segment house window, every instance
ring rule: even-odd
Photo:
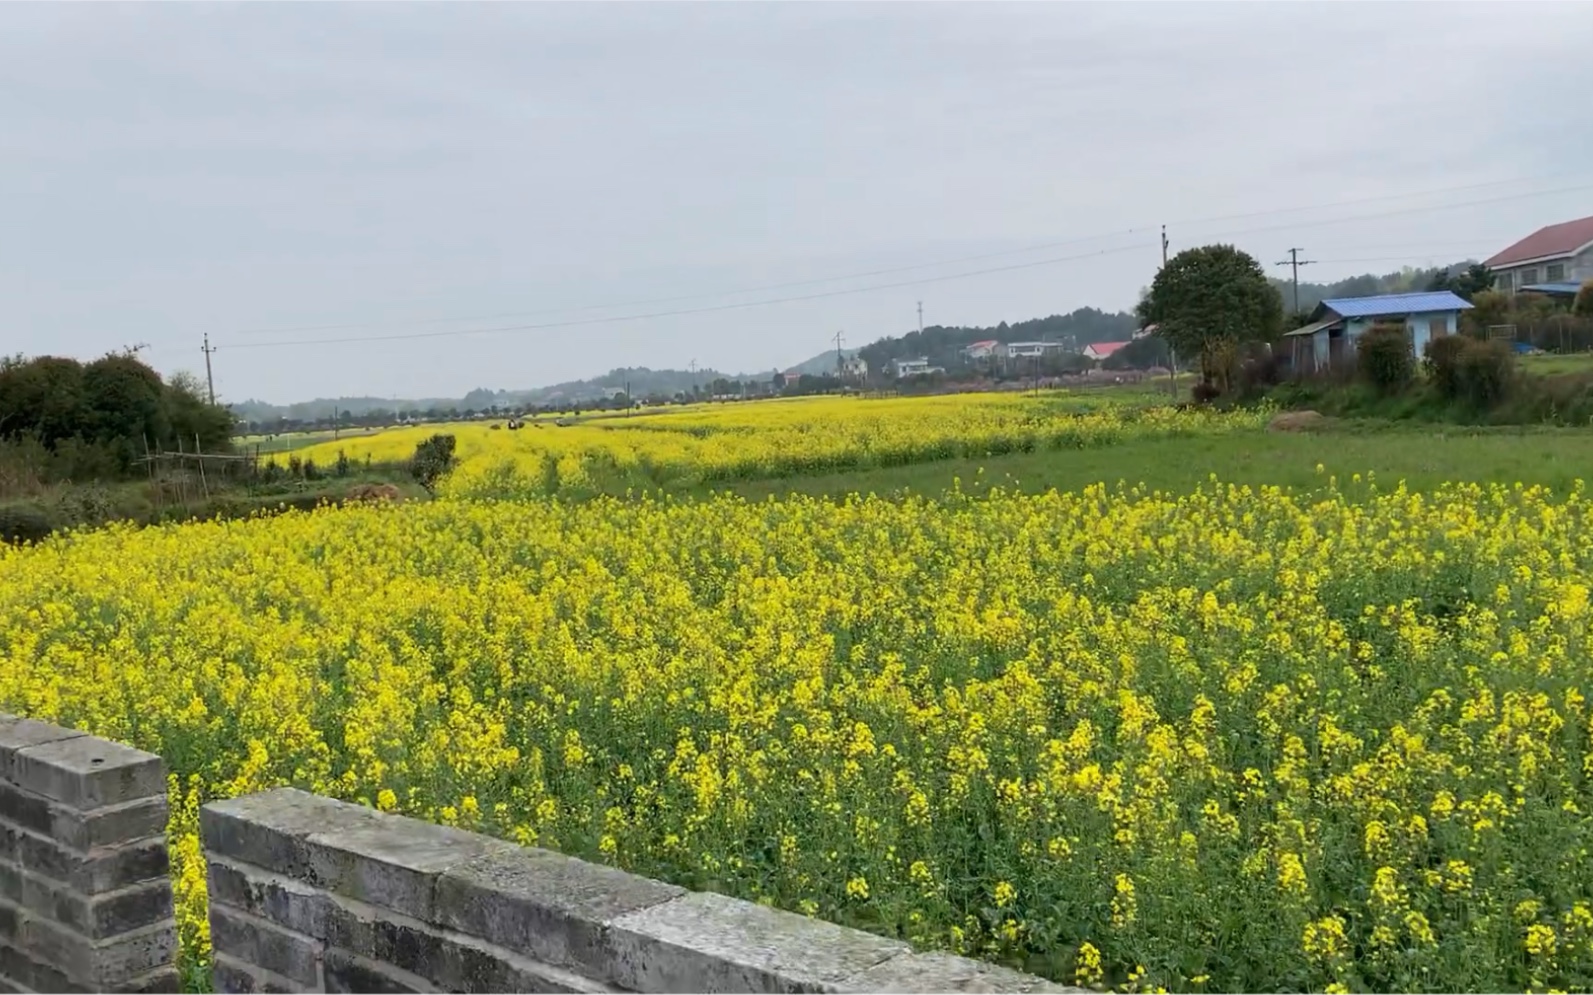
[[[1511,291],[1512,287],[1512,278],[1510,273],[1507,271],[1495,274],[1495,289],[1507,293]]]
[[[1546,282],[1553,283],[1565,281],[1565,268],[1564,264],[1552,264],[1547,267],[1546,274]]]
[[[1525,286],[1537,283],[1538,279],[1538,272],[1536,268],[1529,268],[1518,271],[1517,286]]]

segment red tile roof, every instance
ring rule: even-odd
[[[1491,268],[1542,258],[1569,255],[1581,248],[1593,243],[1593,216],[1545,227],[1488,259],[1485,264]]]
[[[1086,347],[1087,350],[1091,351],[1095,355],[1103,357],[1109,356],[1119,350],[1127,346],[1129,342],[1099,342]]]

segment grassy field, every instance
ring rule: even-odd
[[[1518,360],[1523,372],[1544,376],[1589,372],[1593,370],[1593,353],[1567,354],[1545,354],[1525,355]]]
[[[1434,431],[1431,426],[1348,425],[1317,433],[1269,433],[1261,429],[1225,435],[1132,439],[1104,448],[1056,450],[975,459],[961,458],[904,466],[776,479],[730,481],[719,487],[747,497],[762,498],[792,493],[837,497],[853,493],[938,495],[959,482],[962,488],[1014,488],[1032,493],[1054,488],[1070,492],[1097,483],[1139,485],[1174,492],[1191,490],[1215,476],[1227,483],[1313,489],[1326,485],[1329,475],[1347,483],[1356,475],[1372,475],[1381,486],[1392,488],[1403,480],[1411,489],[1428,490],[1453,481],[1541,484],[1562,492],[1593,474],[1593,431],[1582,429],[1471,429]],[[711,488],[697,485],[680,488],[678,493],[706,494]]]

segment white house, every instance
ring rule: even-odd
[[[1563,292],[1593,278],[1593,215],[1582,219],[1544,227],[1491,257],[1484,263],[1495,273],[1495,289],[1512,294],[1525,288],[1559,287]]]
[[[861,380],[867,378],[867,362],[859,355],[854,355],[844,360],[841,369],[842,375],[847,378]]]
[[[1029,342],[1015,342],[1007,343],[1004,347],[1004,355],[1006,359],[1037,358],[1061,348],[1061,343],[1031,341]]]
[[[890,369],[894,377],[901,378],[927,374],[934,371],[926,357],[920,357],[911,359],[899,359],[891,361]]]

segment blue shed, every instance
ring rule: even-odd
[[[1415,355],[1421,357],[1432,338],[1459,333],[1459,314],[1473,305],[1450,291],[1438,291],[1323,300],[1312,313],[1310,323],[1285,334],[1285,340],[1294,342],[1291,352],[1294,367],[1303,372],[1325,371],[1336,363],[1350,360],[1355,352],[1355,342],[1374,324],[1402,324],[1407,329]]]

